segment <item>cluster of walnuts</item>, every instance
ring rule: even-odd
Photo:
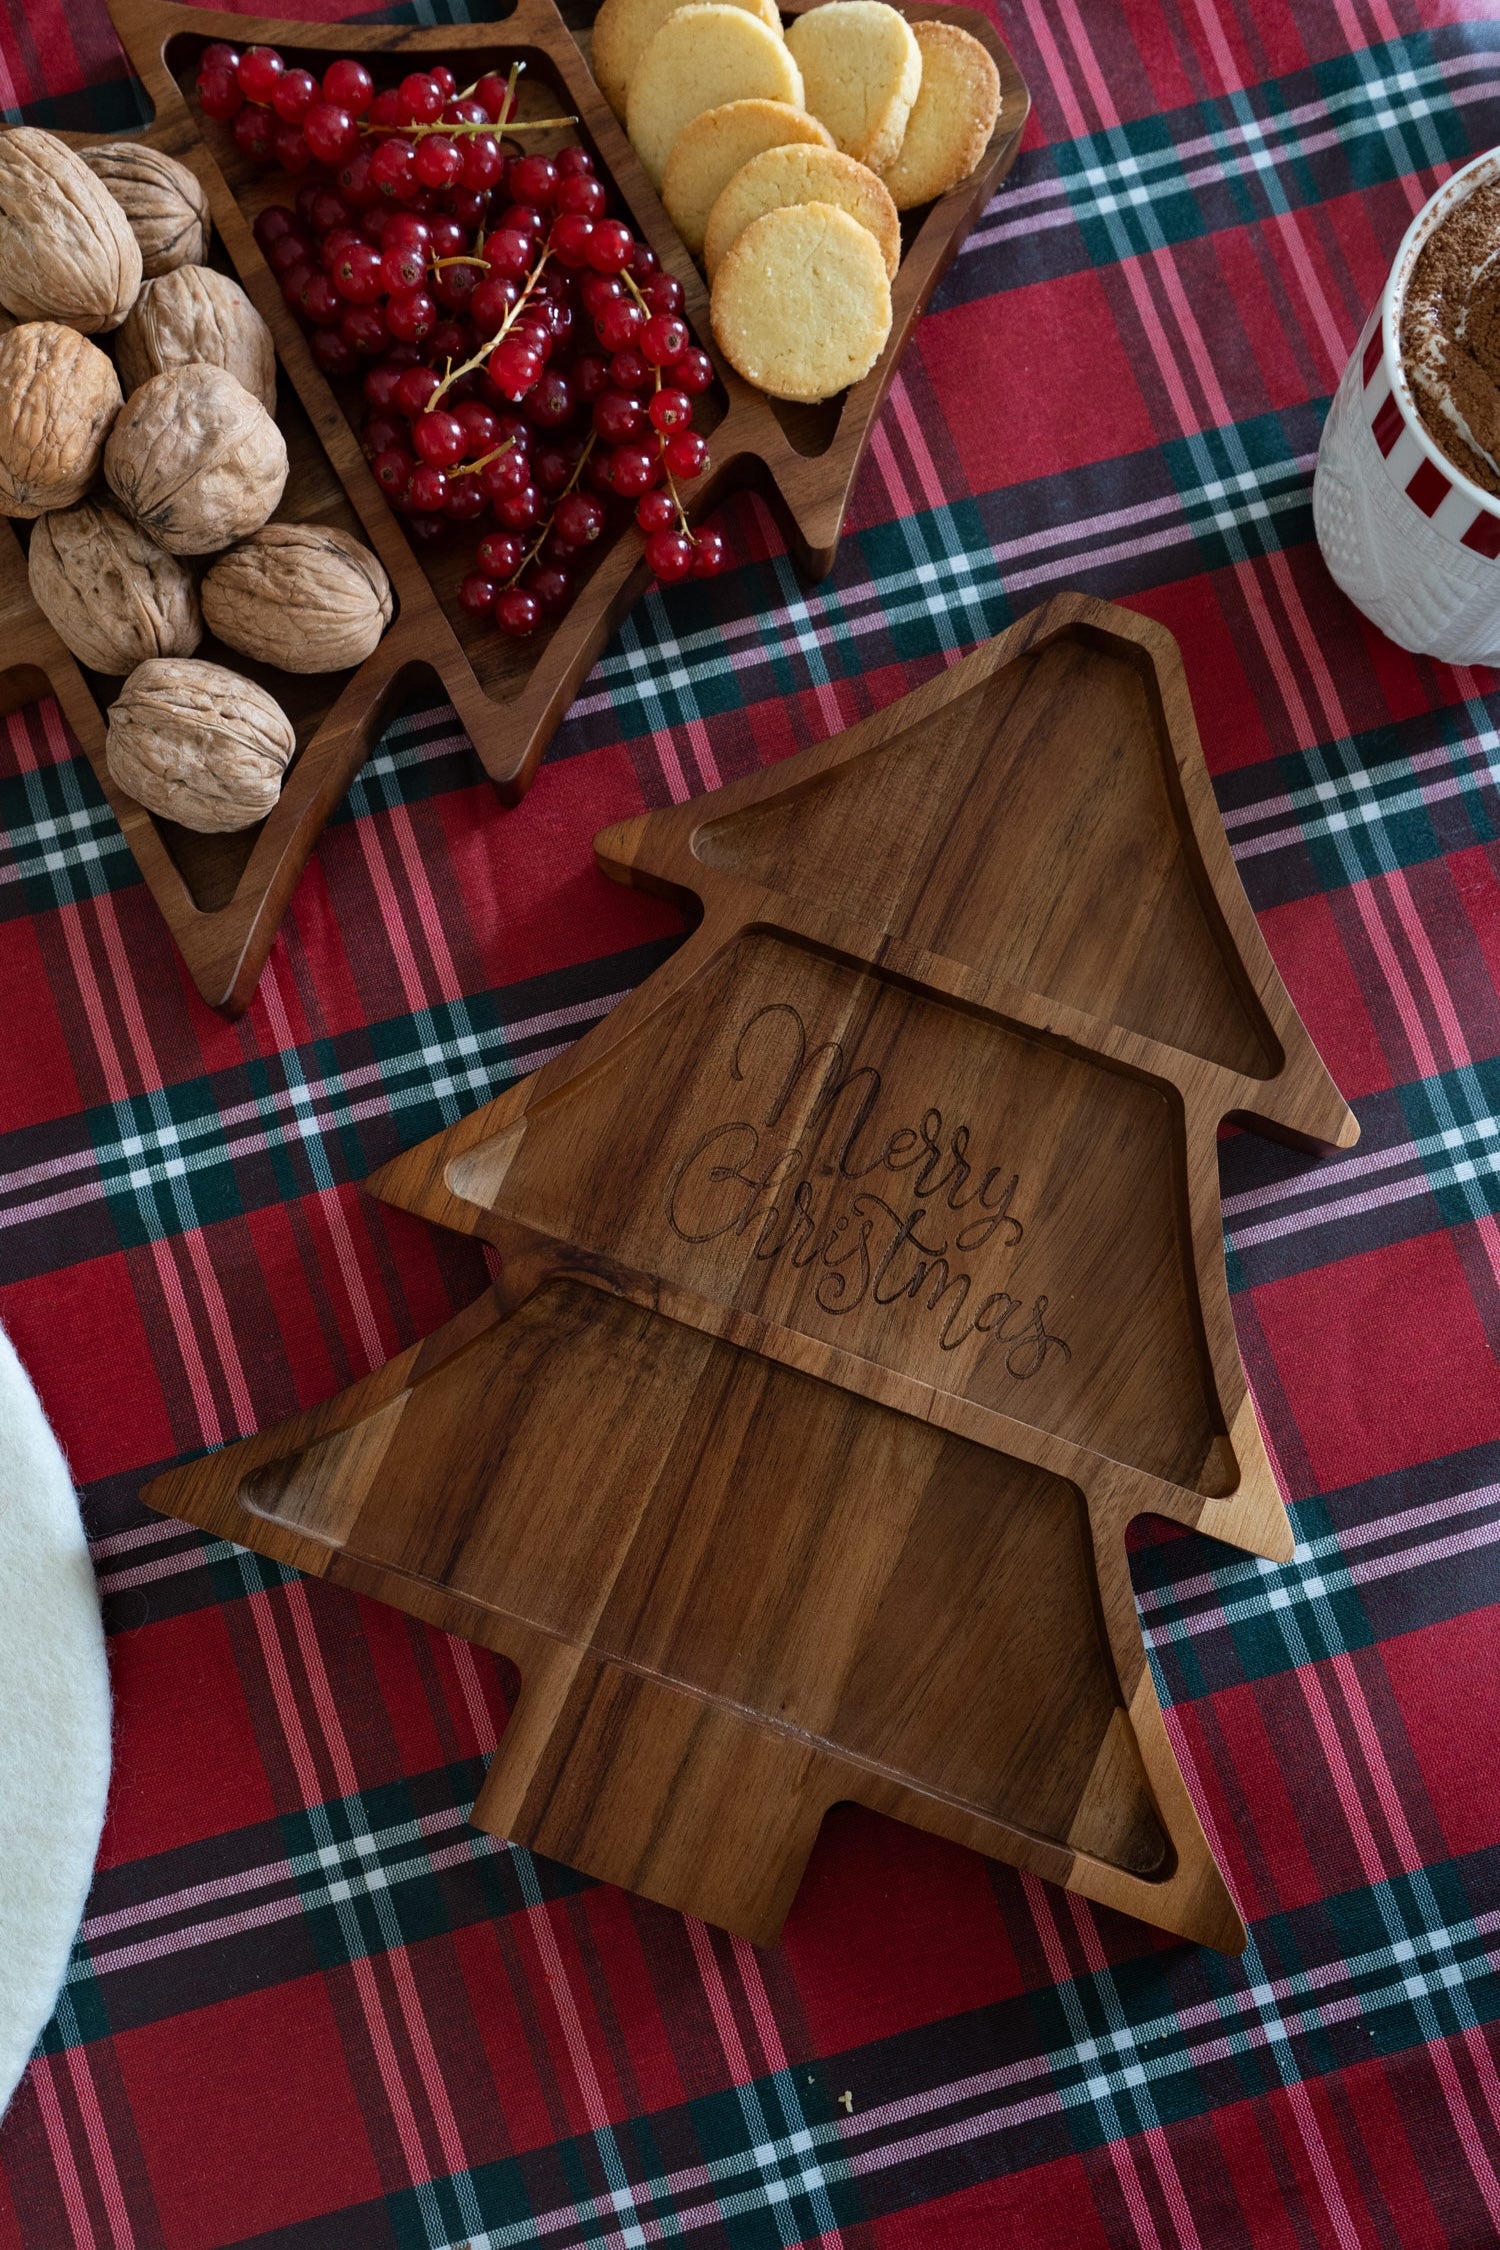
[[[0,136],[0,514],[32,521],[27,569],[34,597],[74,656],[94,671],[126,680],[109,718],[107,753],[113,779],[152,811],[199,830],[238,830],[262,818],[275,803],[296,742],[293,726],[271,694],[223,666],[193,659],[206,627],[224,645],[289,673],[345,669],[369,655],[392,619],[390,582],[375,555],[338,528],[270,522],[288,480],[287,446],[275,421],[275,350],[266,324],[237,283],[206,264],[211,222],[198,178],[166,154],[123,142],[76,152],[46,131],[17,127]],[[214,555],[200,582],[193,559]],[[109,333],[114,357],[89,339]]]

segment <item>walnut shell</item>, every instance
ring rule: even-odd
[[[73,655],[94,671],[121,677],[149,658],[190,656],[202,637],[202,618],[191,572],[183,563],[160,548],[109,501],[100,499],[42,517],[29,541],[28,575],[33,596]]]
[[[237,281],[213,269],[186,263],[146,283],[119,330],[115,347],[116,363],[127,398],[155,375],[198,362],[223,367],[272,414],[276,403],[276,368],[274,343],[268,326]]]
[[[125,508],[168,551],[178,555],[216,552],[260,528],[279,502],[289,470],[285,439],[265,409],[225,368],[199,362],[156,375],[135,391],[120,413],[105,450],[105,477]]]
[[[255,684],[217,665],[196,659],[153,658],[134,669],[108,716],[106,755],[110,774],[119,786],[156,814],[201,832],[230,832],[255,824],[274,808],[296,742],[292,724],[275,700]]]
[[[116,328],[135,299],[142,279],[141,253],[121,206],[74,152],[52,135],[34,128],[18,127],[0,132],[0,303],[22,320],[54,320],[88,334]]]
[[[201,263],[206,254],[212,231],[206,194],[196,175],[174,158],[139,141],[105,142],[77,153],[120,206],[140,249],[144,276],[151,279],[187,263]]]
[[[378,559],[357,540],[340,530],[313,524],[272,523],[213,563],[202,584],[203,611],[212,632],[230,647],[291,673],[320,673],[357,665],[374,650],[391,620],[393,604],[388,576]]]
[[[94,479],[109,431],[121,408],[120,386],[113,365],[102,351],[73,329],[47,320],[19,324],[0,336],[0,514],[29,519],[81,499]]]

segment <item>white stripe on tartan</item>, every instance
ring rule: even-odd
[[[964,257],[1016,238],[1140,211],[1173,192],[1189,192],[1257,174],[1268,186],[1278,165],[1291,170],[1312,156],[1349,147],[1353,135],[1332,127],[1302,136],[1288,150],[1181,171],[1179,180],[1160,178],[1135,186],[1108,187],[1107,180],[1152,167],[1169,172],[1181,168],[1191,153],[1212,146],[1205,138],[1118,159],[1110,167],[1085,166],[1076,173],[1057,173],[1026,184],[1003,186],[959,252]],[[1474,66],[1485,74],[1472,85],[1456,87],[1444,100],[1411,106],[1410,117],[1429,116],[1494,100],[1500,90],[1492,56]],[[1370,132],[1397,121],[1393,109],[1370,116]],[[1322,105],[1305,105],[1287,116],[1309,118],[1326,114]],[[1026,201],[1050,203],[1052,207],[1009,218]],[[1085,195],[1075,201],[1067,193],[1076,184],[1082,184]],[[1445,66],[1431,66],[1434,74]]]

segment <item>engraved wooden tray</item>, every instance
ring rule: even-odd
[[[765,494],[805,575],[831,570],[850,492],[901,353],[935,286],[1014,159],[1029,104],[1015,64],[986,18],[962,7],[907,6],[909,18],[957,21],[985,43],[1001,71],[1002,107],[988,152],[976,172],[949,196],[906,218],[891,337],[877,366],[862,383],[821,407],[782,405],[744,383],[717,353],[709,330],[707,289],[589,72],[580,39],[549,0],[521,0],[502,23],[431,28],[295,23],[142,0],[109,0],[115,26],[156,110],[144,138],[187,163],[205,184],[217,233],[213,259],[237,275],[273,329],[279,360],[279,412],[293,466],[278,518],[333,523],[368,539],[391,574],[400,614],[379,647],[357,671],[297,679],[206,642],[198,654],[254,676],[289,710],[299,747],[278,805],[262,824],[230,836],[202,836],[157,818],[112,785],[104,763],[104,714],[120,683],[83,674],[30,599],[21,549],[10,525],[0,529],[0,711],[53,689],[75,730],[205,1000],[233,1015],[247,1007],[292,892],[323,825],[358,771],[393,705],[421,673],[436,675],[503,798],[515,803],[528,787],[548,741],[618,621],[649,582],[641,535],[629,524],[602,542],[574,601],[552,628],[518,644],[458,607],[457,586],[472,564],[477,528],[459,527],[419,556],[374,480],[347,416],[359,386],[332,386],[317,368],[250,231],[259,208],[290,195],[284,177],[254,174],[225,129],[202,121],[192,89],[200,54],[210,41],[263,42],[318,73],[337,52],[360,53],[383,84],[425,59],[450,61],[462,83],[522,61],[521,115],[577,114],[579,131],[645,239],[684,286],[688,321],[718,366],[718,387],[701,402],[697,424],[710,432],[713,465],[694,494],[695,516],[747,484]]]
[[[1281,1561],[1293,1543],[1245,1384],[1225,1286],[1215,1140],[1227,1116],[1309,1148],[1349,1147],[1358,1131],[1289,1001],[1240,888],[1213,803],[1175,642],[1156,624],[1083,596],[1063,596],[880,715],[764,774],[605,832],[596,848],[608,873],[683,901],[702,918],[678,953],[567,1054],[374,1176],[375,1194],[500,1249],[501,1280],[464,1315],[326,1405],[157,1480],[149,1504],[475,1639],[519,1664],[521,1696],[472,1816],[480,1826],[764,1942],[776,1937],[826,1808],[848,1798],[1024,1867],[1188,1937],[1237,1951],[1245,1930],[1199,1825],[1166,1737],[1132,1599],[1124,1532],[1146,1510]]]

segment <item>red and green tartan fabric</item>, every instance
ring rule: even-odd
[[[81,1480],[112,1632],[117,1775],[99,1871],[61,2005],[0,2134],[0,2250],[510,2250],[510,2245],[875,2250],[1419,2250],[1500,2242],[1500,1378],[1500,684],[1405,656],[1363,626],[1326,577],[1311,536],[1309,481],[1325,404],[1410,216],[1445,173],[1500,135],[1500,23],[1450,0],[1001,0],[997,16],[1034,93],[1025,153],[923,322],[877,432],[835,577],[804,592],[756,502],[730,512],[731,574],[640,603],[586,685],[524,806],[504,813],[446,708],[399,718],[319,845],[249,1015],[231,1027],[200,1006],[86,767],[49,704],[7,719],[0,749],[0,1304]],[[780,1947],[766,1954],[472,1832],[464,1819],[508,1706],[504,1669],[463,1644],[145,1513],[136,1491],[160,1467],[320,1399],[436,1325],[484,1284],[481,1253],[364,1199],[365,1174],[569,1042],[673,946],[673,916],[594,872],[588,842],[599,826],[753,769],[855,721],[1066,585],[1130,602],[1179,635],[1230,839],[1270,947],[1364,1130],[1353,1154],[1318,1165],[1246,1136],[1222,1147],[1226,1241],[1240,1340],[1300,1540],[1281,1570],[1185,1535],[1140,1541],[1136,1585],[1173,1742],[1253,1932],[1241,1962],[1193,1949],[934,1840],[847,1808],[830,1817]],[[3,0],[0,97],[12,119],[112,127],[140,114],[99,0]]]

